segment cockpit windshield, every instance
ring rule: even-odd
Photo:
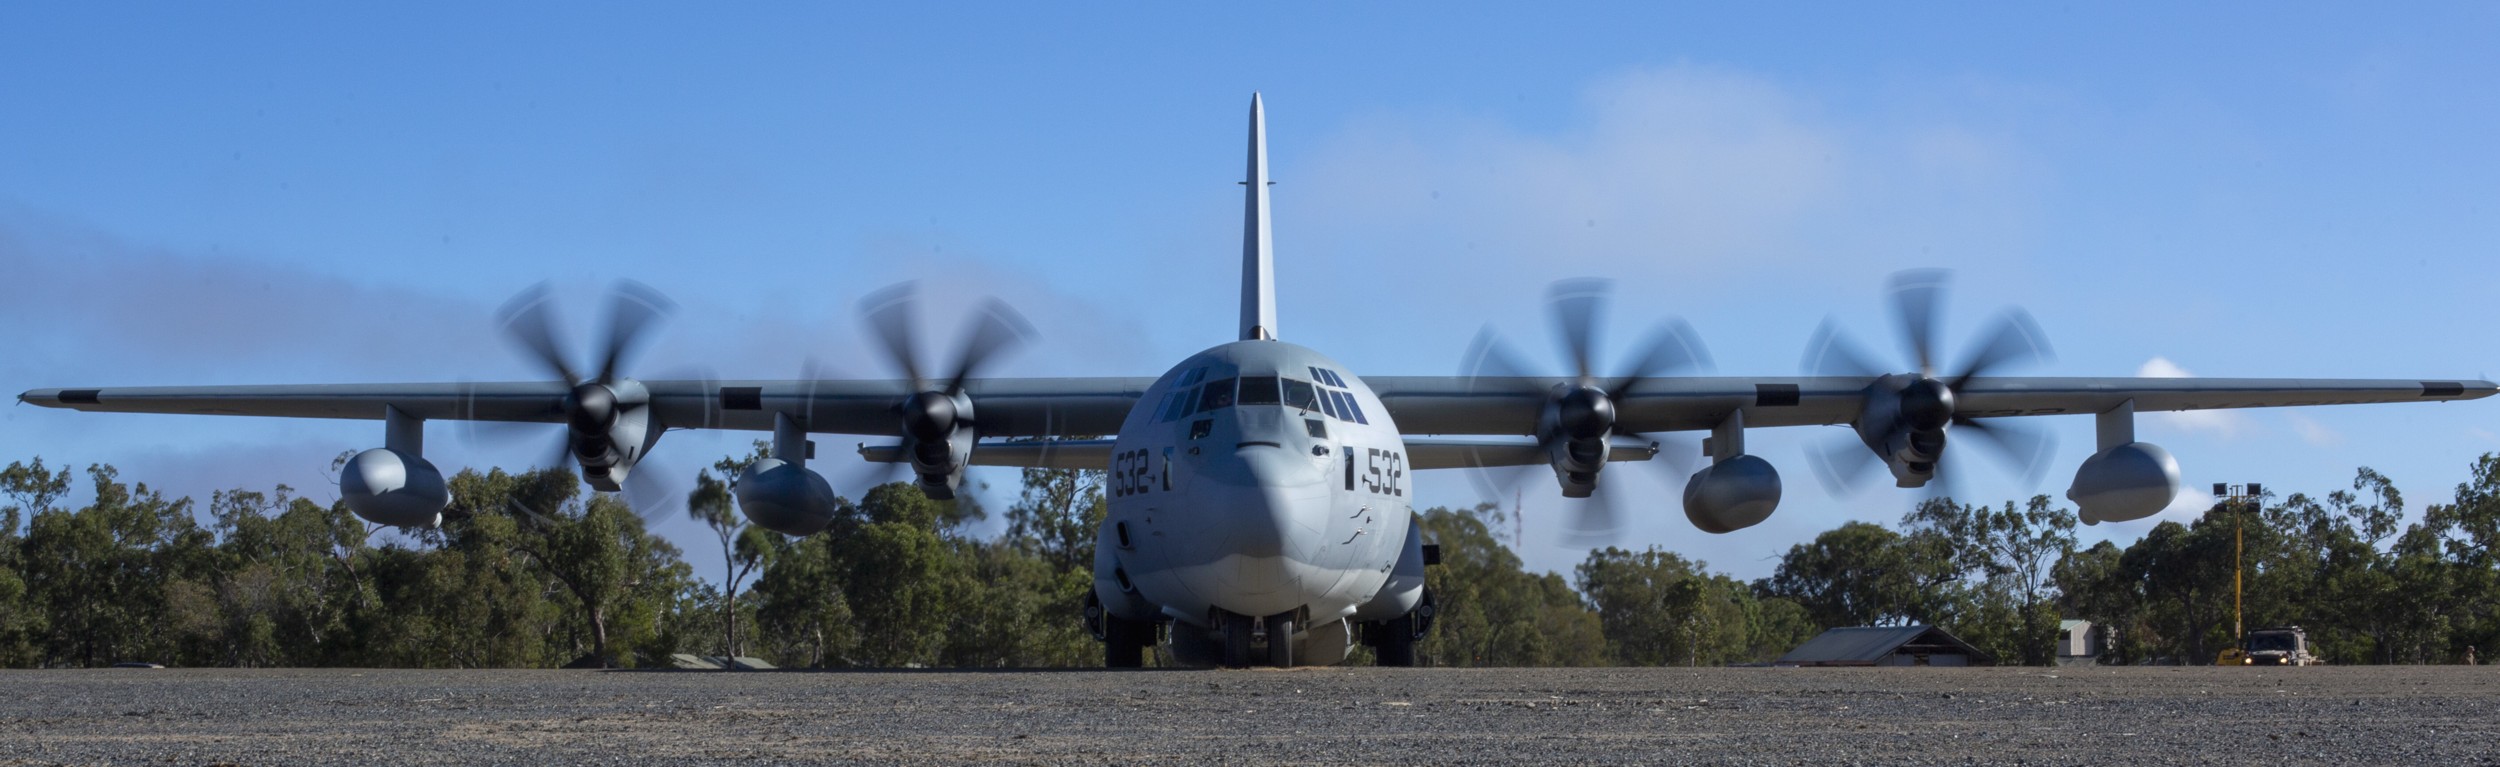
[[[1316,389],[1310,382],[1288,378],[1283,380],[1284,392],[1284,401],[1287,406],[1306,411],[1318,409]]]
[[[1272,405],[1280,402],[1279,385],[1279,378],[1272,376],[1245,376],[1240,379],[1240,391],[1237,403],[1244,406],[1255,405]]]
[[[1204,386],[1200,393],[1198,412],[1207,412],[1232,406],[1235,401],[1234,392],[1236,381],[1228,378],[1211,381]]]
[[[1315,386],[1311,381],[1277,376],[1243,376],[1238,378],[1221,378],[1209,381],[1195,391],[1185,388],[1173,393],[1163,412],[1170,414],[1162,420],[1173,420],[1192,412],[1203,413],[1234,406],[1281,405],[1307,412],[1317,412],[1349,420],[1359,419],[1347,405],[1343,393]]]

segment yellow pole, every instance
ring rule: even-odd
[[[2234,622],[2235,638],[2235,645],[2244,646],[2244,628],[2242,614],[2242,580],[2244,569],[2244,526],[2245,510],[2237,507],[2241,500],[2234,498],[2234,510],[2240,512],[2235,514]]]

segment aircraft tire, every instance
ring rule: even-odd
[[[1269,617],[1266,621],[1268,642],[1267,649],[1267,665],[1279,668],[1289,668],[1293,666],[1292,639],[1295,629],[1291,614],[1287,613]]]
[[[1143,652],[1151,644],[1152,624],[1136,622],[1105,614],[1103,618],[1105,635],[1105,668],[1138,668],[1143,666]]]
[[[1250,619],[1243,616],[1227,615],[1224,624],[1224,666],[1234,668],[1246,668],[1252,665],[1251,652],[1252,625]]]
[[[1381,667],[1411,667],[1415,665],[1413,619],[1411,614],[1374,625],[1376,640],[1374,647],[1375,665]]]

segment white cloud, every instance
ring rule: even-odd
[[[1534,286],[1563,275],[1599,274],[1649,286],[1866,282],[1908,264],[1950,265],[1960,258],[2004,259],[2034,216],[2028,184],[2033,168],[2015,142],[1995,132],[1913,116],[1870,122],[1776,80],[1704,66],[1683,65],[1632,71],[1597,81],[1581,92],[1581,107],[1556,126],[1526,126],[1475,114],[1378,115],[1359,120],[1293,162],[1290,194],[1279,192],[1280,220],[1297,221],[1292,235],[1339,271],[1333,306],[1371,303],[1368,285],[1395,284],[1463,306],[1534,297]]]
[[[2296,412],[2284,413],[2296,433],[2306,442],[2312,446],[2325,447],[2337,445],[2343,441],[2342,435],[2312,418]]]
[[[2155,422],[2183,432],[2204,433],[2226,438],[2234,438],[2253,430],[2253,424],[2245,414],[2224,410],[2205,410],[2150,413]],[[2140,377],[2163,378],[2183,378],[2194,377],[2188,371],[2166,358],[2157,356],[2146,361],[2136,373]]]
[[[1808,108],[1765,80],[1695,68],[1634,72],[1600,82],[1584,92],[1582,120],[1562,133],[1539,135],[1480,120],[1368,120],[1314,154],[1307,195],[1312,208],[1333,212],[1351,229],[1400,238],[1415,230],[1442,230],[1481,255],[1472,260],[1593,265],[1659,258],[1704,267],[1712,254],[1758,253],[1775,247],[1804,212],[1834,197],[1841,182],[1841,138],[1807,117]]]
[[[2202,489],[2194,487],[2192,483],[2185,483],[2169,505],[2147,521],[2146,530],[2151,524],[2161,521],[2174,521],[2184,524],[2191,524],[2212,508],[2217,501],[2216,497]]]

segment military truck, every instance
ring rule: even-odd
[[[2240,647],[2225,650],[2218,659],[2217,665],[2287,666],[2323,665],[2325,661],[2310,652],[2304,630],[2297,626],[2252,630],[2244,636]]]

